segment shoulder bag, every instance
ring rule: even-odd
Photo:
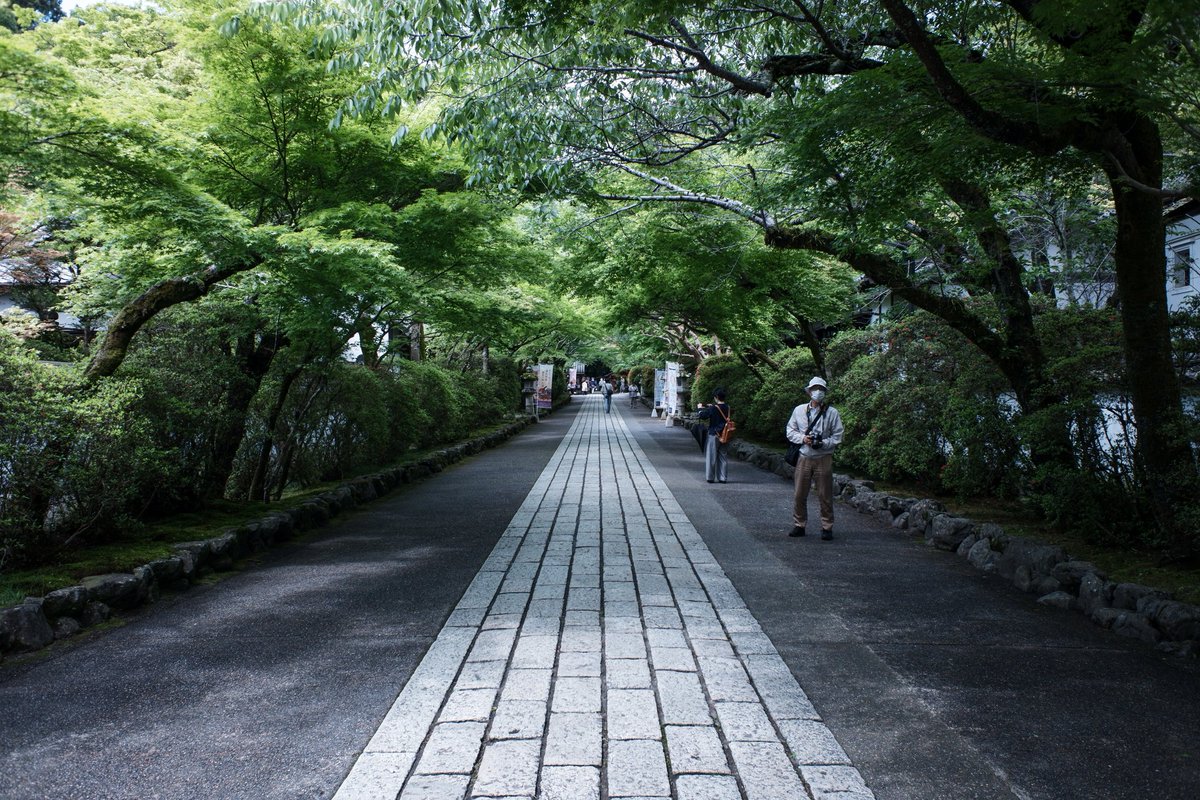
[[[725,424],[721,431],[716,434],[716,438],[720,444],[728,444],[736,430],[736,425],[729,415],[725,414],[721,409],[719,404],[715,407],[725,420]]]

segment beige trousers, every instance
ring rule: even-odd
[[[799,457],[794,476],[794,484],[795,488],[793,518],[794,525],[806,527],[808,515],[807,503],[810,487],[815,482],[820,508],[822,530],[831,530],[834,522],[833,495],[832,453],[815,458]]]

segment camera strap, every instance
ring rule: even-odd
[[[815,425],[821,422],[822,418],[823,418],[828,407],[827,405],[823,404],[820,412],[815,419],[809,418],[808,421],[808,427],[804,435],[805,437],[810,436]],[[810,408],[806,414],[806,418],[812,413]]]

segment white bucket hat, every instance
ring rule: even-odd
[[[828,390],[825,380],[818,376],[816,376],[811,379],[806,388],[806,392],[818,386],[823,389]]]

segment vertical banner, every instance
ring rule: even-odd
[[[572,391],[577,390],[577,368],[573,366],[569,369],[568,378],[568,389]]]
[[[662,408],[665,400],[665,370],[661,369],[656,369],[654,383],[654,404],[655,408]]]
[[[678,389],[680,366],[679,362],[666,362],[665,376],[665,397],[664,404],[669,415],[674,415],[680,412],[678,405],[679,396]]]
[[[538,409],[544,409],[548,410],[552,408],[552,394],[553,364],[538,364],[537,371],[538,378],[536,392],[536,403]]]

